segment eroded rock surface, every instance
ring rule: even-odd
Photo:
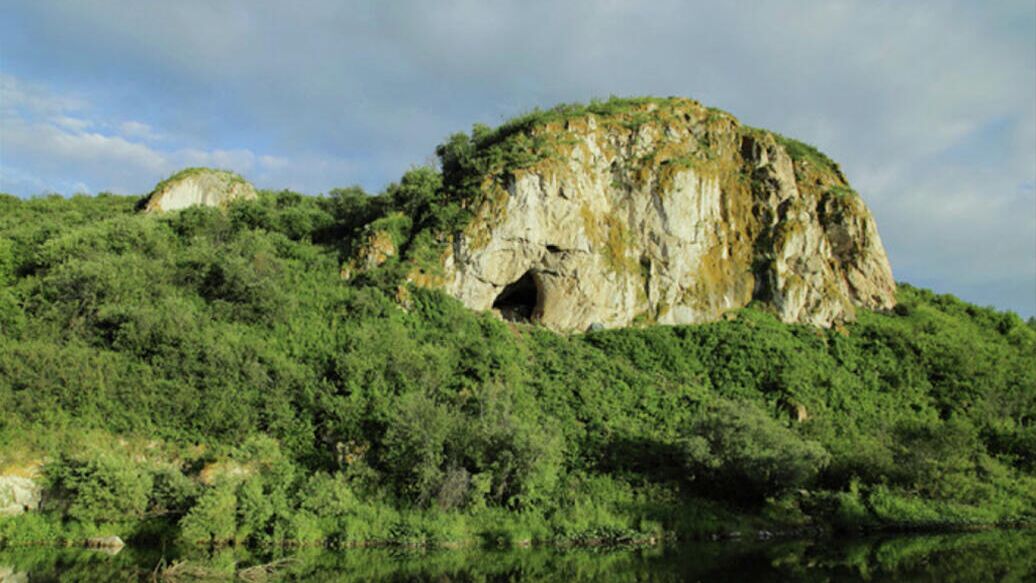
[[[232,201],[240,199],[254,199],[258,196],[255,188],[241,177],[231,172],[204,168],[190,168],[176,174],[159,184],[143,203],[143,210],[150,213],[180,210],[193,206],[225,207]]]
[[[809,146],[740,124],[731,116],[686,99],[645,104],[615,117],[587,114],[530,129],[529,136],[553,151],[534,164],[487,174],[482,181],[485,198],[462,233],[457,234],[443,260],[443,288],[474,310],[496,309],[505,318],[535,321],[560,331],[582,331],[592,327],[618,327],[638,323],[684,324],[712,321],[755,300],[770,306],[782,320],[826,326],[855,317],[855,306],[882,310],[894,306],[895,284],[872,214],[846,181],[837,165]]]
[[[42,489],[38,482],[30,477],[18,475],[0,475],[0,516],[8,516],[20,514],[26,511],[32,511],[38,509],[42,496]]]

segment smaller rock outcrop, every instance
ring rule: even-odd
[[[221,481],[230,480],[238,480],[246,478],[254,474],[254,468],[241,464],[232,460],[224,460],[210,463],[204,466],[200,473],[199,478],[203,484],[211,486]]]
[[[0,582],[5,583],[28,583],[29,579],[28,573],[24,571],[16,571],[14,567],[4,565],[0,567]]]
[[[0,475],[0,516],[11,516],[38,509],[42,496],[42,488],[35,480],[30,477],[18,475]]]
[[[193,206],[225,207],[234,200],[251,200],[257,197],[256,189],[242,177],[229,171],[204,168],[188,168],[159,183],[142,203],[141,207],[144,212],[151,213],[179,210]]]

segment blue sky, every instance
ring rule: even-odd
[[[613,95],[682,95],[725,109],[749,124],[769,128],[814,144],[837,160],[876,215],[897,279],[1030,316],[1036,314],[1036,4],[1030,0],[991,2],[780,1],[708,2],[666,1],[393,1],[47,1],[6,0],[0,8],[0,191],[26,196],[46,192],[144,192],[183,165],[208,165],[236,169],[261,187],[290,188],[313,194],[356,183],[377,192],[411,166],[431,162],[435,144],[476,122],[495,124],[535,107]]]

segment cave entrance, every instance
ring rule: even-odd
[[[540,290],[535,274],[530,270],[516,281],[506,286],[497,297],[493,304],[493,308],[499,311],[502,317],[506,320],[514,322],[529,322],[533,319],[536,309],[540,304]]]

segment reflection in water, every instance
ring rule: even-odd
[[[276,555],[256,556],[235,548],[209,553],[193,549],[182,555],[165,550],[129,548],[115,556],[82,550],[33,548],[0,550],[0,581],[179,581],[232,579],[258,581],[565,581],[617,582],[622,581],[938,581],[942,582],[1027,581],[1036,579],[1036,531],[993,531],[984,533],[813,540],[763,543],[749,542],[693,543],[646,549],[583,549],[457,550],[423,551],[394,549],[310,550]]]

